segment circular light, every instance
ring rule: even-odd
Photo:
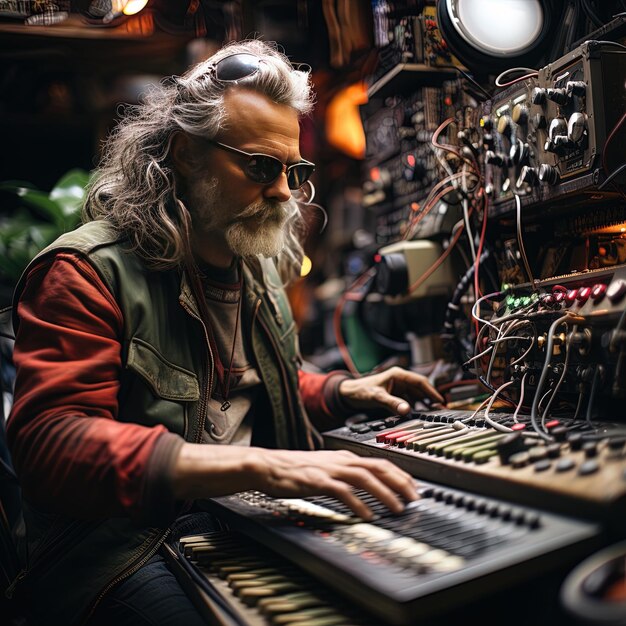
[[[459,34],[469,43],[480,50],[506,56],[516,55],[533,45],[541,32],[544,21],[544,14],[540,1],[534,0],[447,0],[449,14],[453,25]]]
[[[311,259],[307,256],[305,255],[303,258],[301,267],[300,272],[300,276],[303,277],[307,276],[310,272],[312,268],[312,263]]]
[[[535,67],[549,48],[546,43],[559,25],[560,5],[554,0],[439,0],[437,4],[437,20],[443,39],[460,62],[482,74],[489,73],[517,66]]]

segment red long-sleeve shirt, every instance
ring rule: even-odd
[[[81,518],[129,516],[139,520],[149,519],[154,498],[164,499],[163,487],[168,485],[173,463],[183,440],[162,426],[149,427],[116,421],[121,363],[120,339],[123,326],[122,314],[111,294],[90,265],[79,256],[61,252],[52,260],[42,262],[31,271],[18,306],[19,325],[14,354],[17,372],[14,403],[7,430],[12,459],[26,497],[45,509]],[[329,418],[341,408],[337,401],[337,386],[344,376],[340,372],[327,375],[300,371],[300,388],[303,400],[312,418]]]

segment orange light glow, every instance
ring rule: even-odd
[[[326,112],[326,135],[329,143],[349,156],[358,159],[363,159],[365,155],[365,136],[359,112],[358,106],[367,102],[366,84],[361,82],[349,86],[338,92],[328,104]]]

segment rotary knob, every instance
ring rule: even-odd
[[[505,169],[511,166],[510,158],[506,155],[501,153],[496,153],[492,151],[487,151],[485,155],[486,161],[487,163]]]
[[[578,143],[582,140],[586,129],[586,123],[585,116],[579,112],[575,112],[569,118],[567,126],[567,134],[568,138],[571,142]]]
[[[586,92],[587,84],[583,81],[568,81],[565,88],[566,92],[570,97],[573,95],[580,96],[584,96]]]
[[[560,178],[558,170],[553,166],[545,163],[540,165],[538,176],[540,181],[544,184],[554,185],[558,183]]]
[[[498,119],[497,126],[497,131],[502,135],[506,136],[510,136],[511,132],[511,118],[507,115],[503,115]]]
[[[521,141],[517,141],[510,149],[510,157],[512,161],[515,165],[523,164],[528,158],[529,149],[527,144]]]
[[[543,105],[546,101],[546,89],[542,88],[535,87],[532,91],[531,100],[533,104],[539,105]]]
[[[567,135],[567,123],[563,117],[558,117],[551,120],[548,132],[549,136],[552,140],[559,135]]]
[[[511,134],[511,119],[508,115],[504,115],[498,119],[498,123],[496,127],[497,131],[502,135],[508,138]]]
[[[525,104],[519,103],[513,107],[511,117],[514,122],[519,125],[523,125],[527,123],[528,119],[528,108]]]
[[[520,174],[516,183],[516,188],[521,188],[524,183],[531,185],[535,185],[538,181],[538,175],[536,169],[527,165],[522,167]]]
[[[560,105],[565,105],[569,101],[569,97],[565,89],[559,88],[554,89],[548,88],[546,91],[546,97],[556,103]]]

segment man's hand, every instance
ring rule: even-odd
[[[393,367],[385,371],[375,374],[354,379],[347,379],[341,382],[339,388],[339,393],[343,401],[354,409],[363,410],[381,408],[402,415],[408,414],[416,401],[420,399],[425,399],[440,403],[444,403],[444,398],[438,393],[425,376],[410,371],[399,367]]]
[[[175,496],[179,499],[184,499],[219,496],[254,489],[275,497],[302,497],[314,495],[328,495],[340,500],[362,519],[371,519],[372,512],[368,505],[354,494],[355,488],[369,493],[395,513],[401,512],[406,502],[417,500],[415,485],[411,476],[387,460],[360,457],[348,451],[298,451],[184,443],[174,468],[173,485]]]

